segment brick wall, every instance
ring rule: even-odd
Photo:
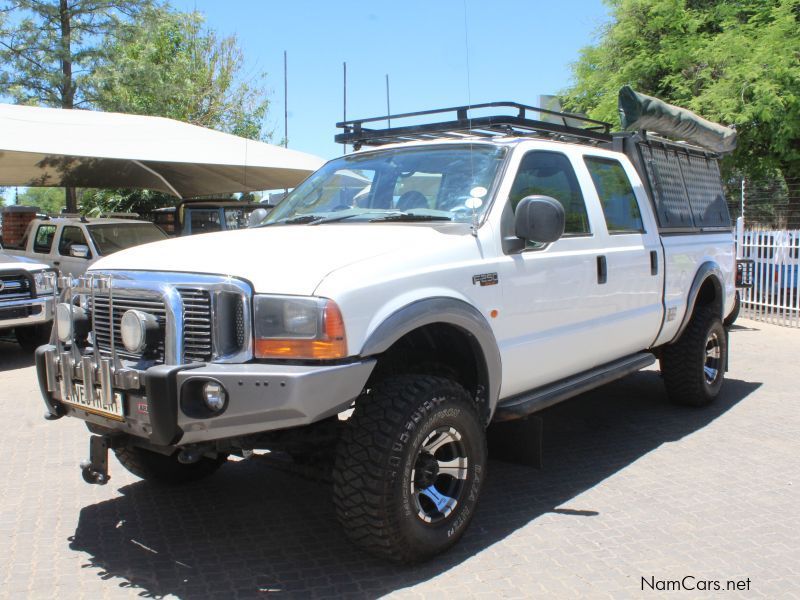
[[[2,209],[2,234],[3,246],[8,247],[12,247],[16,246],[20,243],[30,221],[34,219],[39,209],[37,207],[21,206],[10,206]]]

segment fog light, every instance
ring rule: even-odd
[[[120,324],[120,331],[123,345],[128,352],[135,354],[141,354],[146,350],[151,349],[157,344],[158,330],[158,322],[155,316],[138,310],[127,310],[123,315]]]
[[[59,340],[63,343],[69,342],[74,336],[76,339],[84,337],[88,331],[88,318],[83,308],[67,303],[60,303],[56,305],[55,316],[57,333]]]
[[[227,398],[227,394],[223,386],[216,382],[211,381],[204,384],[202,392],[205,405],[213,412],[219,412],[224,408]]]

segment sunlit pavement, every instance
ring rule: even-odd
[[[230,463],[209,481],[176,489],[155,487],[137,480],[111,459],[111,482],[105,487],[86,485],[77,466],[88,453],[87,431],[78,420],[45,421],[31,359],[10,343],[0,342],[0,402],[4,415],[0,496],[0,598],[262,597],[269,594],[291,597],[372,597],[390,594],[400,597],[621,597],[636,596],[800,598],[800,379],[800,331],[740,319],[731,335],[732,359],[722,398],[707,410],[680,409],[668,405],[657,370],[646,371],[549,410],[545,416],[544,470],[492,460],[480,507],[467,534],[450,553],[415,568],[389,566],[352,548],[341,535],[332,511],[329,485],[282,469],[262,458]],[[703,591],[704,581],[718,582],[723,591]],[[676,582],[696,589],[675,594]],[[728,580],[739,586],[739,591],[725,591]]]

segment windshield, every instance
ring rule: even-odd
[[[487,144],[454,145],[395,149],[348,155],[330,162],[300,185],[265,218],[261,225],[303,223],[313,224],[336,221],[357,222],[400,221],[451,221],[472,222],[474,212],[480,219],[489,204],[489,191],[505,155],[505,149]]]
[[[155,225],[148,223],[118,223],[114,224],[93,224],[86,226],[100,255],[106,255],[141,244],[168,239],[167,235]]]

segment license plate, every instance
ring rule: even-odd
[[[87,393],[85,386],[76,382],[73,386],[73,392],[71,398],[66,400],[71,404],[77,406],[91,412],[117,420],[123,420],[124,415],[123,410],[123,394],[119,392],[114,392],[112,400],[110,404],[104,404],[102,399],[101,390],[97,388],[93,388]]]

